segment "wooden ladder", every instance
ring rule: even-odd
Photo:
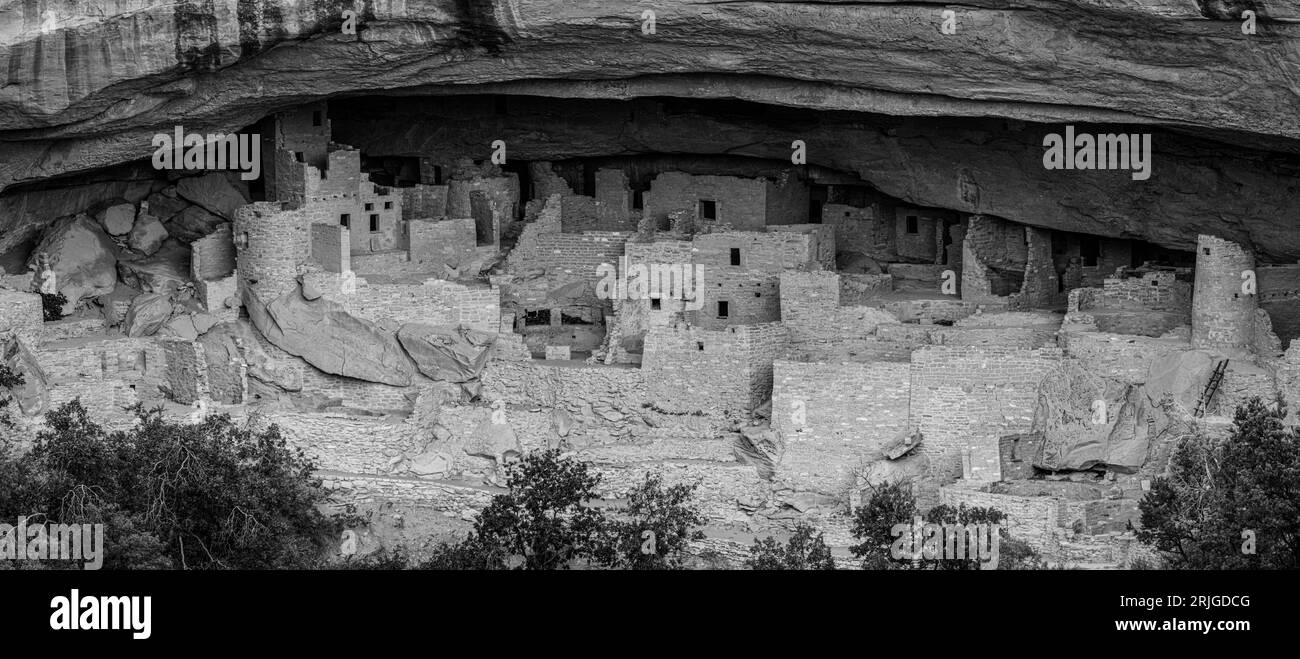
[[[1195,417],[1203,417],[1212,399],[1220,385],[1229,360],[1224,358],[1223,360],[1218,361],[1212,374],[1207,382],[1194,412]]]

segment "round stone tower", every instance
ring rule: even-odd
[[[1201,235],[1198,238],[1192,308],[1192,328],[1191,339],[1193,348],[1223,352],[1249,350],[1253,347],[1257,296],[1243,292],[1243,272],[1255,270],[1254,254],[1240,245],[1213,236]]]
[[[300,211],[286,208],[280,202],[258,202],[241,207],[236,211],[233,229],[240,294],[246,288],[256,293],[263,302],[268,302],[294,288],[300,264],[305,263],[312,250],[308,227]]]

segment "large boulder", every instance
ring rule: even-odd
[[[128,243],[131,249],[147,255],[152,255],[159,250],[169,235],[168,231],[160,220],[152,215],[141,213],[135,223],[128,236]]]
[[[201,176],[182,178],[176,184],[176,191],[178,195],[228,220],[233,220],[235,211],[249,202],[232,184],[224,173],[214,172]]]
[[[490,418],[480,423],[472,433],[464,449],[468,455],[489,458],[502,464],[507,453],[522,453],[516,434],[508,423],[496,423]]]
[[[451,470],[453,462],[450,456],[442,451],[430,450],[415,457],[410,460],[409,470],[416,475],[425,478],[436,478],[444,476]]]
[[[307,301],[296,288],[267,304],[258,299],[251,290],[246,291],[245,306],[254,324],[272,344],[326,372],[367,381],[399,386],[410,386],[416,367],[399,344],[394,332],[382,329],[374,323],[351,315],[340,305],[325,298]]]
[[[172,236],[187,242],[192,242],[209,234],[216,230],[226,221],[221,216],[214,214],[199,206],[189,206],[171,218],[165,225]]]
[[[169,321],[173,311],[173,306],[168,294],[164,293],[146,293],[138,296],[134,299],[122,323],[122,331],[129,337],[153,336]]]
[[[1218,358],[1209,352],[1200,350],[1192,350],[1155,360],[1151,363],[1145,383],[1145,390],[1151,403],[1158,405],[1163,398],[1170,398],[1183,409],[1190,413],[1194,411],[1207,382],[1216,365]]]
[[[463,327],[438,326],[422,323],[408,323],[401,326],[397,333],[398,339],[421,372],[432,379],[458,383],[468,382],[477,378],[488,361],[490,347],[496,335]]]
[[[165,222],[190,207],[190,203],[176,196],[174,188],[169,188],[161,192],[152,193],[147,199],[149,213]]]
[[[28,263],[29,268],[35,267],[37,256],[41,253],[49,254],[51,268],[56,272],[58,290],[69,300],[62,311],[64,315],[69,315],[79,301],[111,293],[117,284],[116,266],[119,249],[96,221],[81,213],[74,217],[63,218],[54,224],[46,231],[37,247],[33,251]]]
[[[187,245],[175,240],[166,240],[154,254],[146,257],[119,261],[116,266],[122,282],[132,287],[145,292],[172,292],[191,282],[190,264],[191,250]]]
[[[860,483],[874,488],[893,483],[912,483],[922,478],[928,473],[930,465],[929,457],[924,452],[912,452],[896,460],[887,459],[883,454],[876,459],[868,460],[860,475]]]
[[[1034,466],[1051,471],[1108,469],[1125,473],[1135,473],[1145,462],[1153,429],[1158,432],[1166,424],[1161,420],[1152,429],[1147,419],[1164,416],[1159,409],[1151,404],[1143,387],[1095,375],[1079,365],[1066,363],[1042,381],[1031,431],[1043,433],[1044,440],[1033,462]]]
[[[6,366],[23,378],[23,383],[7,390],[9,395],[23,414],[30,416],[41,414],[49,408],[49,395],[47,378],[35,356],[18,337],[11,337],[0,343],[0,363]],[[5,393],[0,389],[0,396]]]
[[[115,236],[120,236],[128,233],[132,228],[135,220],[136,210],[133,204],[123,200],[115,203],[111,203],[96,213],[96,217],[106,232]]]

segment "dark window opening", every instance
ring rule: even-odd
[[[662,306],[661,298],[651,298],[651,310],[661,310]]]
[[[1100,239],[1094,236],[1080,236],[1080,255],[1082,259],[1082,265],[1085,267],[1096,267],[1100,256]]]
[[[441,185],[443,182],[443,171],[442,166],[438,165],[433,166],[434,174],[434,185]]]
[[[365,211],[370,211],[374,209],[374,207],[373,203],[367,203],[363,206]]]
[[[1019,439],[1015,440],[1012,440],[1011,445],[1010,458],[1009,458],[1011,462],[1019,462],[1023,461],[1018,457]]]
[[[379,215],[375,214],[369,215],[370,232],[379,232]]]
[[[346,228],[350,226],[350,214],[340,214],[340,225]]]
[[[322,126],[323,120],[322,111],[314,111],[312,117],[312,124],[314,127],[318,127]]]
[[[914,215],[908,215],[906,218],[906,233],[911,234],[919,234],[919,226],[918,217]]]
[[[1210,248],[1203,248],[1203,254],[1207,256],[1211,255],[1210,254]]]
[[[393,209],[393,202],[389,201],[388,202],[384,202],[384,209],[389,210]]]
[[[632,208],[635,210],[639,210],[643,209],[643,199],[641,190],[634,190],[632,198]]]
[[[737,266],[741,265],[741,256],[740,249],[736,248],[730,248],[730,264],[733,266]]]
[[[822,223],[823,215],[823,201],[816,199],[810,199],[809,218],[809,223]]]
[[[1157,286],[1159,285],[1159,281],[1157,280],[1151,280],[1151,285],[1153,286]]]
[[[761,293],[759,292],[755,292],[754,296],[757,298],[761,298]]]
[[[726,301],[718,301],[717,304],[717,317],[721,319],[722,318],[729,318],[729,303]]]
[[[702,342],[697,342],[697,350],[700,351],[704,351],[704,343]]]
[[[716,201],[710,200],[699,200],[699,213],[701,218],[707,220],[717,220],[717,212]]]
[[[566,325],[592,325],[593,323],[579,316],[570,315],[562,312],[561,315],[561,324]]]
[[[551,325],[551,313],[550,309],[542,309],[534,311],[525,311],[524,322],[525,326]]]

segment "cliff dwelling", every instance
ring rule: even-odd
[[[1287,73],[1253,72],[1236,82],[1251,93],[1221,95],[1212,80],[1087,77],[1070,58],[1034,60],[1052,73],[1005,92],[985,93],[1017,64],[937,47],[924,65],[889,47],[854,56],[848,27],[826,28],[827,52],[781,63],[703,47],[659,20],[674,66],[629,47],[635,38],[560,12],[553,23],[526,16],[443,35],[444,24],[397,17],[344,39],[334,23],[292,28],[323,36],[272,49],[272,34],[240,27],[235,43],[178,54],[177,70],[128,72],[94,58],[71,61],[64,94],[9,76],[19,95],[0,94],[0,355],[23,378],[12,437],[30,445],[49,410],[76,398],[107,428],[131,428],[133,404],[158,405],[177,420],[217,411],[258,429],[273,426],[314,460],[338,508],[398,509],[408,525],[455,538],[503,486],[512,457],[554,447],[581,457],[602,474],[602,497],[616,502],[651,469],[673,482],[697,482],[709,538],[691,549],[740,560],[754,539],[810,523],[846,559],[854,507],[880,483],[906,483],[922,507],[968,504],[1004,510],[1007,529],[1057,565],[1125,569],[1150,553],[1135,538],[1139,503],[1183,437],[1228,434],[1235,408],[1254,396],[1300,408],[1300,145],[1295,105],[1258,99]],[[155,168],[151,137],[174,134],[255,136],[258,176],[238,168]],[[1149,178],[1106,164],[1106,151],[1070,161],[1087,167],[1044,167],[1044,137],[1078,133],[1148,136]],[[1181,38],[1183,27],[1140,37],[1163,45],[1167,58],[1244,65],[1244,54]],[[0,57],[15,71],[30,66],[43,37],[14,41]],[[746,26],[773,20],[734,3],[714,7]],[[80,66],[124,86],[70,82]],[[810,8],[781,6],[785,22],[809,26]],[[420,38],[438,44],[437,57],[410,54]],[[401,545],[405,536],[390,527],[374,544]],[[541,32],[594,47],[548,46]],[[1102,58],[1115,71],[1137,49]]]

